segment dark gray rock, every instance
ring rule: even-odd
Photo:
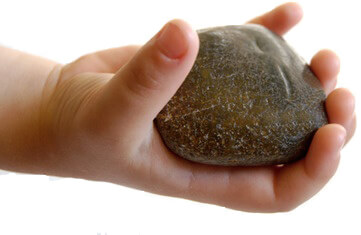
[[[206,29],[198,31],[200,40],[200,50],[194,66],[185,81],[175,95],[158,115],[156,119],[156,125],[167,147],[176,154],[189,160],[202,163],[220,165],[238,165],[249,166],[279,164],[287,163],[298,159],[304,156],[316,130],[327,123],[327,118],[324,107],[325,95],[318,80],[303,59],[298,56],[287,44],[282,38],[262,26],[254,25],[229,26]]]

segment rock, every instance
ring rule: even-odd
[[[325,94],[318,80],[307,65],[282,38],[262,26],[254,25],[230,26],[210,28],[198,31],[200,42],[200,50],[193,68],[182,85],[174,96],[156,117],[156,125],[166,146],[172,151],[178,155],[189,160],[202,163],[218,165],[229,165],[256,166],[288,163],[302,158],[305,154],[316,130],[327,123],[327,118],[324,107]]]

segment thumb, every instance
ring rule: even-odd
[[[144,45],[132,59],[116,73],[114,77],[106,84],[101,95],[99,106],[102,110],[98,112],[102,117],[102,122],[106,121],[109,127],[115,125],[121,125],[122,132],[128,131],[134,133],[138,130],[143,131],[152,127],[152,122],[156,116],[172,97],[180,86],[192,68],[198,52],[199,42],[197,33],[186,23],[180,20],[173,20],[166,24],[148,43]]]

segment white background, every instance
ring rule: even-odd
[[[28,175],[0,172],[0,234],[194,234],[361,234],[360,220],[361,204],[361,160],[359,153],[360,137],[357,132],[355,137],[343,151],[341,163],[335,176],[325,188],[313,198],[290,213],[264,214],[247,213],[226,209],[221,207],[155,195],[111,184],[71,179],[61,179],[38,175]],[[43,56],[63,63],[67,63],[85,53],[101,49],[129,44],[143,44],[169,20],[173,18],[182,18],[189,22],[195,29],[212,26],[232,24],[240,24],[251,18],[272,8],[284,1],[268,0],[230,1],[226,0],[208,1],[157,1],[52,1],[0,0],[0,44]],[[300,1],[304,9],[304,18],[301,24],[284,37],[305,59],[310,60],[313,54],[323,48],[330,48],[336,51],[342,59],[339,86],[349,88],[360,101],[360,59],[361,45],[360,28],[361,18],[359,1],[305,1]],[[359,101],[356,108],[360,111]]]

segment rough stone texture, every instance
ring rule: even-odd
[[[286,43],[282,38],[261,26],[255,25],[245,25],[243,26],[229,26],[206,29],[198,31],[200,42],[200,50],[194,66],[185,81],[177,92],[156,118],[156,124],[166,146],[176,154],[189,160],[202,163],[220,165],[238,165],[249,166],[279,164],[287,163],[299,159],[305,155],[315,131],[328,122],[324,107],[325,95],[318,80],[311,71],[305,61],[296,54]]]

